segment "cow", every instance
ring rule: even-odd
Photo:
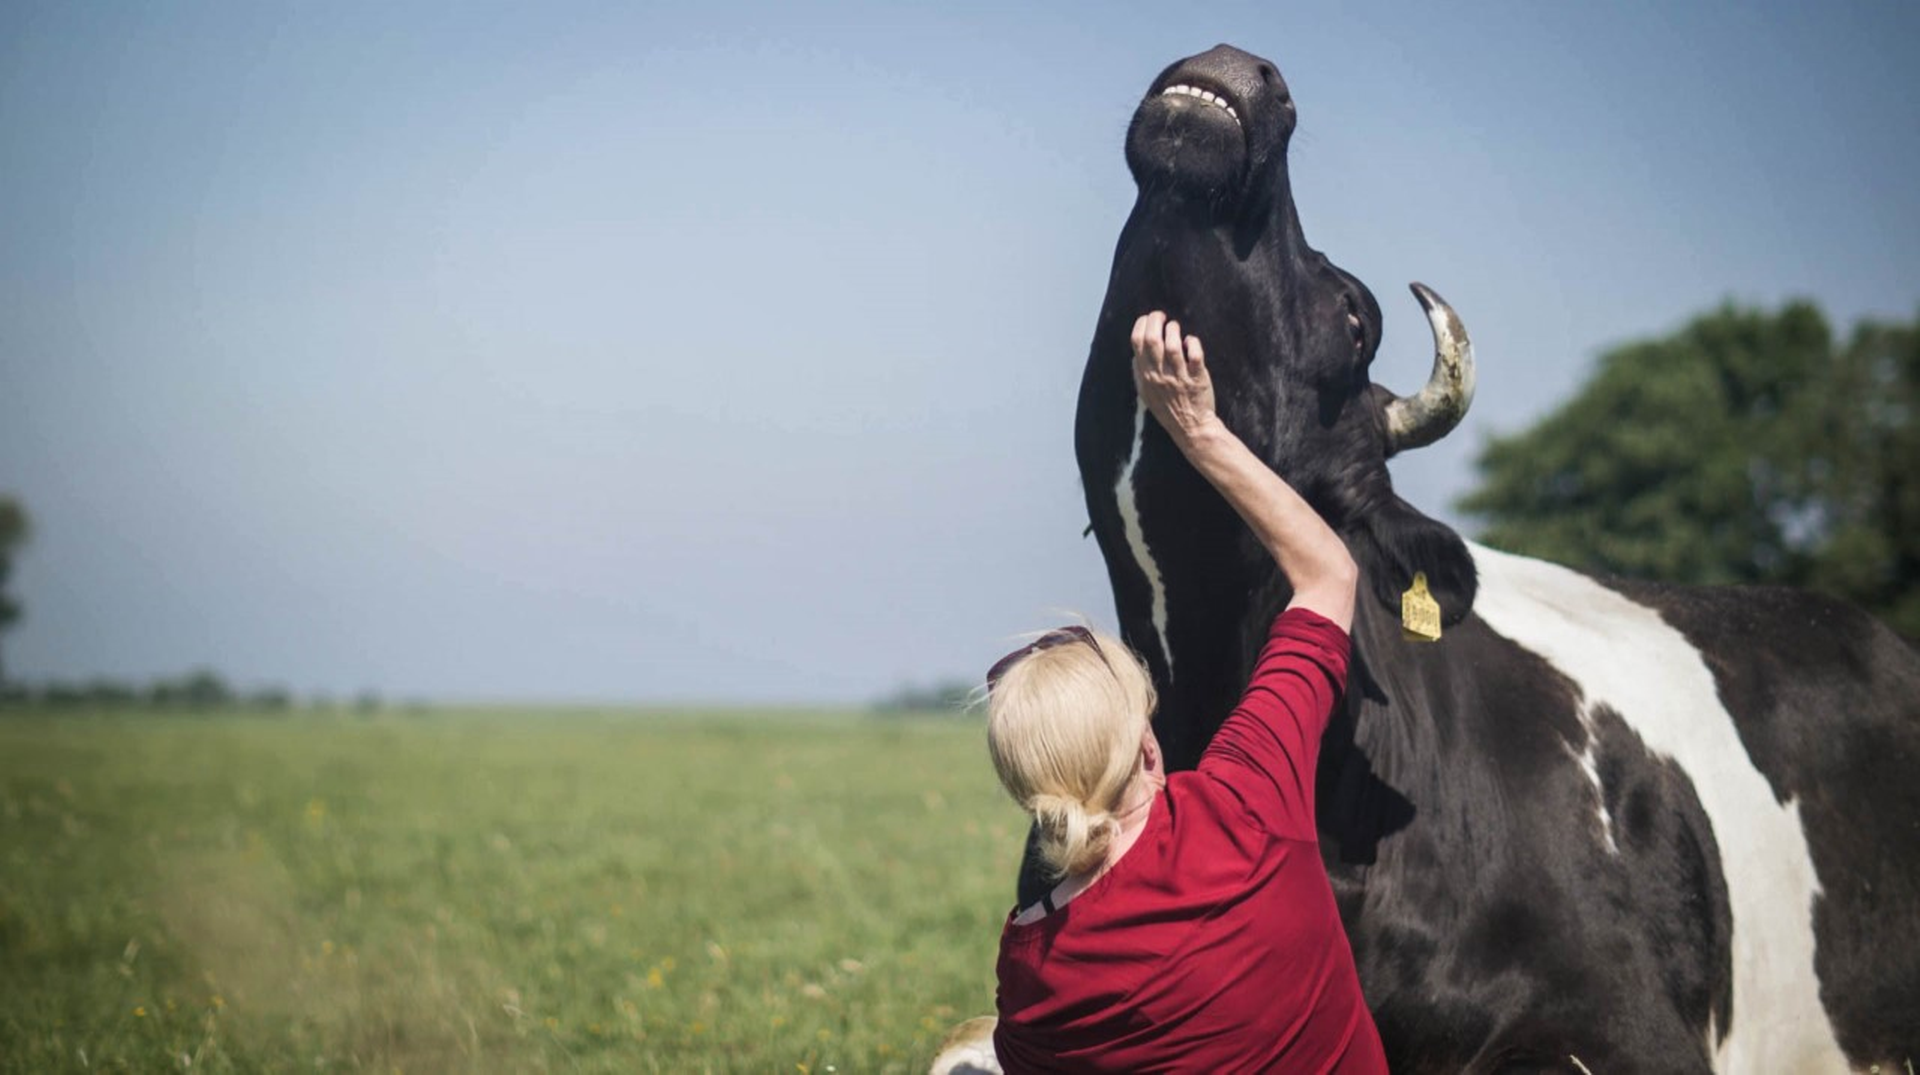
[[[1321,850],[1372,1013],[1394,1071],[1737,1072],[1908,1071],[1920,1057],[1920,653],[1865,614],[1841,602],[1787,589],[1690,587],[1608,579],[1471,544],[1394,493],[1386,460],[1442,437],[1464,417],[1473,389],[1472,350],[1460,318],[1433,291],[1414,285],[1436,344],[1428,385],[1404,398],[1369,382],[1383,317],[1371,290],[1307,243],[1290,190],[1287,153],[1297,108],[1274,64],[1225,44],[1170,65],[1152,81],[1127,130],[1126,155],[1138,198],[1121,232],[1078,398],[1075,448],[1092,529],[1106,563],[1122,633],[1148,666],[1161,699],[1154,726],[1170,767],[1191,767],[1235,701],[1288,584],[1231,509],[1191,467],[1134,394],[1129,331],[1139,314],[1162,309],[1204,341],[1223,420],[1343,536],[1362,572],[1350,685],[1325,734],[1316,777]],[[1418,579],[1438,606],[1438,640],[1410,636],[1403,601]],[[1043,884],[1031,867],[1020,878],[1020,905],[1036,900]]]

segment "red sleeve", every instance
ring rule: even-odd
[[[1350,637],[1338,626],[1311,610],[1294,606],[1277,615],[1248,686],[1238,706],[1219,729],[1199,763],[1199,771],[1226,784],[1267,832],[1301,840],[1315,840],[1314,775],[1321,738],[1336,700],[1345,688],[1350,652]]]

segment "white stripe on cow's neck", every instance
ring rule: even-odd
[[[1167,637],[1167,607],[1165,587],[1161,574],[1147,547],[1134,488],[1135,471],[1143,449],[1148,411],[1143,402],[1136,407],[1136,420],[1131,452],[1116,481],[1115,492],[1128,545],[1151,589],[1151,615],[1169,683],[1173,680],[1173,660]]]
[[[1597,766],[1597,735],[1592,718],[1591,707],[1583,707],[1581,719],[1589,737],[1582,752],[1576,756],[1582,770],[1595,790],[1597,802],[1596,815],[1609,852],[1617,855],[1619,850],[1614,831],[1613,819],[1606,804],[1605,791]]]
[[[1583,691],[1588,725],[1592,708],[1603,703],[1617,712],[1650,749],[1672,759],[1692,782],[1718,843],[1730,903],[1733,987],[1731,1030],[1724,1043],[1706,1042],[1719,1071],[1839,1072],[1849,1069],[1818,996],[1812,914],[1819,887],[1796,802],[1778,803],[1765,777],[1753,765],[1700,652],[1655,612],[1567,568],[1474,545],[1472,549],[1481,581],[1473,609],[1492,629],[1548,661]]]

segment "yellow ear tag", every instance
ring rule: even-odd
[[[1402,616],[1403,636],[1406,640],[1428,642],[1437,641],[1441,636],[1441,608],[1430,593],[1424,572],[1416,572],[1411,585],[1402,595]]]

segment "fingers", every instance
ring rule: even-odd
[[[1138,318],[1133,327],[1131,338],[1136,378],[1151,375],[1179,382],[1205,378],[1204,352],[1198,336],[1184,335],[1179,322],[1168,318],[1162,311],[1153,311]]]
[[[1164,375],[1167,371],[1165,336],[1166,315],[1160,311],[1153,311],[1137,319],[1133,333],[1132,342],[1136,371],[1138,375],[1153,374]]]
[[[1204,354],[1201,341],[1197,336],[1190,335],[1185,338],[1186,346],[1186,374],[1195,379],[1202,379],[1207,376]]]

